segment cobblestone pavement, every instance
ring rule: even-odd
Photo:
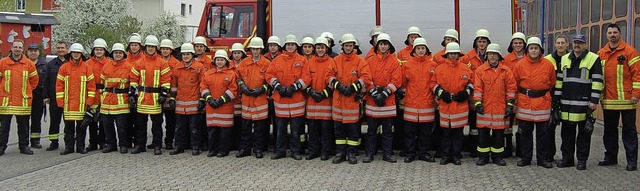
[[[508,165],[504,167],[489,165],[480,167],[475,165],[474,159],[465,156],[461,166],[447,165],[418,161],[408,164],[403,163],[399,156],[399,163],[393,164],[382,161],[379,155],[373,163],[352,165],[346,163],[335,165],[329,161],[311,160],[296,161],[290,158],[281,159],[276,161],[270,159],[271,152],[262,159],[251,157],[238,159],[233,156],[235,152],[224,158],[207,158],[206,153],[199,156],[192,156],[188,150],[185,154],[170,156],[166,150],[162,156],[155,156],[148,152],[136,155],[113,153],[105,154],[97,152],[81,155],[76,153],[64,156],[59,155],[60,150],[48,152],[42,149],[36,150],[33,156],[20,155],[16,145],[10,146],[4,156],[0,157],[0,190],[212,190],[216,189],[229,190],[298,190],[302,189],[319,190],[637,190],[640,184],[640,171],[630,172],[624,170],[626,163],[621,149],[619,156],[619,165],[608,167],[597,166],[597,161],[603,158],[602,131],[601,126],[596,129],[592,138],[592,149],[587,171],[578,171],[574,168],[561,168],[546,169],[534,165],[525,167],[516,167],[517,158],[507,158]],[[45,140],[43,144],[47,147],[49,142]],[[558,129],[558,148],[560,143]],[[10,136],[15,137],[15,130]]]

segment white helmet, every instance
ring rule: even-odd
[[[171,40],[167,39],[163,39],[160,43],[160,48],[168,48],[173,49],[173,42]]]
[[[376,43],[376,44],[381,41],[385,40],[389,42],[391,42],[390,36],[386,33],[380,33],[378,36]]]
[[[308,44],[314,45],[315,43],[313,38],[309,37],[304,37],[301,41],[300,45],[301,43],[301,45]]]
[[[282,47],[281,41],[279,37],[275,36],[272,36],[268,38],[268,44],[277,44],[277,45]]]
[[[455,42],[451,42],[446,45],[445,56],[448,53],[461,53],[459,44]]]
[[[206,38],[202,36],[198,36],[194,38],[194,45],[200,44],[206,46],[207,46]]]
[[[484,37],[489,39],[489,32],[485,29],[480,29],[476,31],[476,35],[475,38]]]
[[[537,37],[530,37],[527,41],[527,47],[532,44],[536,44],[540,46],[541,48],[542,46],[541,40]]]
[[[500,51],[500,45],[495,43],[492,43],[487,46],[487,51],[485,52],[492,52],[496,53],[501,54]]]
[[[334,35],[332,33],[328,32],[324,32],[319,36],[325,38],[331,38],[329,39],[334,40]]]
[[[454,29],[449,29],[447,30],[446,31],[444,37],[450,37],[456,39],[454,40],[458,40],[458,36],[459,36],[458,32]]]
[[[340,41],[340,45],[343,45],[345,43],[352,42],[356,43],[356,39],[354,35],[349,33],[348,33],[343,35],[341,40]]]
[[[236,51],[240,51],[246,54],[245,49],[244,51],[244,46],[242,44],[238,43],[234,43],[231,48],[231,52]]]
[[[422,45],[426,46],[428,47],[426,39],[425,39],[421,37],[417,38],[414,41],[413,49],[415,49],[417,46]]]
[[[229,60],[227,52],[224,50],[218,50],[215,52],[214,59],[217,58],[224,58],[228,61]]]
[[[286,35],[284,44],[286,45],[288,43],[293,43],[297,45],[298,45],[297,38],[295,35],[289,34],[290,35]]]
[[[328,40],[324,37],[320,36],[321,37],[316,38],[315,43],[316,45],[321,44],[323,44],[327,46],[328,48],[329,46]]]
[[[115,51],[121,51],[125,52],[125,48],[123,44],[119,43],[114,43],[112,47],[112,52]]]
[[[259,48],[263,49],[264,47],[262,38],[258,37],[253,37],[250,42],[248,48]]]
[[[407,36],[412,34],[416,34],[420,36],[422,36],[421,33],[420,29],[417,27],[413,26],[409,28],[407,34]]]
[[[145,46],[156,46],[156,48],[159,44],[157,37],[153,35],[149,35],[145,38],[144,45]]]
[[[181,46],[181,53],[191,53],[195,54],[194,46],[190,43],[183,43]]]
[[[140,43],[141,45],[142,41],[141,36],[137,33],[133,33],[129,36],[128,43]]]
[[[77,52],[84,53],[85,51],[84,47],[79,43],[73,43],[70,47],[69,51],[72,52]]]
[[[98,38],[94,40],[93,44],[93,48],[105,48],[103,49],[107,50],[107,44],[105,40],[101,38]]]
[[[517,32],[513,34],[511,39],[513,42],[513,39],[522,39],[526,44],[526,38],[525,34],[524,34],[521,32]]]
[[[369,36],[372,37],[376,35],[380,35],[378,34],[383,33],[385,32],[383,28],[384,27],[378,26],[375,27],[375,28],[370,31]]]

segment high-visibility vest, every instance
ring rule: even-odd
[[[561,76],[559,72],[555,87],[555,88],[559,90],[560,95],[556,94],[557,96],[561,96],[561,120],[572,122],[577,122],[586,120],[589,103],[597,104],[600,98],[603,87],[603,80],[601,63],[598,56],[594,53],[588,51],[577,57],[572,53],[562,56],[560,65]],[[572,62],[579,59],[580,62],[578,68],[572,67]]]

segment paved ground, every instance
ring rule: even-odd
[[[342,164],[334,165],[329,161],[296,161],[290,158],[274,161],[269,159],[270,153],[263,159],[256,159],[252,157],[238,159],[234,157],[218,158],[207,158],[205,154],[198,156],[191,156],[189,152],[175,156],[169,156],[167,152],[160,156],[155,156],[150,152],[137,155],[113,153],[103,154],[95,151],[85,155],[75,154],[60,156],[58,151],[47,152],[42,149],[36,150],[34,156],[26,156],[18,153],[17,145],[10,146],[4,156],[0,157],[0,190],[212,190],[216,189],[231,190],[298,190],[302,189],[323,190],[511,190],[638,190],[640,171],[628,172],[624,170],[626,162],[620,153],[620,165],[609,167],[599,167],[596,162],[603,157],[602,132],[601,126],[593,134],[591,155],[587,171],[578,171],[574,168],[563,168],[546,169],[536,166],[516,167],[517,158],[507,159],[508,166],[502,167],[491,165],[480,167],[476,166],[473,158],[464,158],[461,166],[448,165],[442,166],[438,164],[419,161],[407,164],[401,162],[394,164],[383,162],[379,155],[372,164],[360,163],[356,165]],[[10,136],[15,143],[15,128]],[[48,146],[49,141],[43,140],[44,147]],[[560,142],[558,133],[558,148]]]

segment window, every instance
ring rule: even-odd
[[[192,4],[190,4],[189,7],[189,12],[188,10],[190,16],[191,14],[192,16]]]
[[[601,37],[600,35],[601,41],[600,46],[596,49],[594,50],[598,50],[600,47],[604,46],[607,42],[608,41],[606,37],[607,27],[608,23],[606,23],[601,26]]]
[[[640,0],[635,0],[634,2],[635,8],[635,12],[638,13],[640,12]]]
[[[561,25],[561,21],[560,23],[562,17],[561,10],[562,10],[561,3],[563,1],[559,0],[556,0],[555,3],[555,16],[556,14],[555,23],[555,30],[560,29]]]
[[[619,26],[620,30],[621,39],[626,41],[627,43],[626,39],[627,25],[627,21],[625,20],[621,20],[615,23]]]
[[[546,39],[547,44],[547,48],[545,52],[546,53],[550,54],[554,49],[554,38],[555,40],[554,34],[549,34],[547,40]]]
[[[570,9],[570,26],[576,26],[577,20],[577,10],[578,0],[571,0]]]
[[[186,6],[183,2],[181,5],[181,10],[180,8],[181,14],[181,16],[184,16],[182,17],[186,16]]]
[[[600,21],[600,0],[591,0],[591,20],[592,22],[596,22]]]
[[[634,46],[637,50],[638,49],[640,48],[640,18],[636,18],[635,20],[634,27]],[[636,6],[637,8],[637,3]],[[637,0],[636,2],[638,2]]]
[[[602,18],[603,20],[607,20],[612,18],[613,10],[613,0],[602,0]]]
[[[44,32],[44,26],[42,25],[36,24],[32,24],[31,27],[31,32]]]
[[[593,25],[591,28],[589,37],[590,44],[589,42],[590,48],[588,49],[593,50],[598,50],[600,46],[600,29],[599,25]]]
[[[562,24],[562,28],[565,29],[569,27],[570,13],[570,9],[569,0],[563,0],[563,11]]]
[[[206,33],[208,37],[250,37],[254,24],[254,10],[252,6],[213,6],[211,9],[210,16],[207,17],[207,24]]]
[[[16,11],[20,12],[24,12],[26,9],[26,0],[16,0]]]
[[[616,0],[615,5],[615,13],[616,17],[621,17],[626,16],[627,12],[628,4],[628,0]]]
[[[589,16],[590,11],[589,9],[590,5],[590,1],[588,0],[582,0],[581,5],[581,23],[584,24],[588,24],[589,22],[590,14]]]
[[[548,11],[547,24],[548,24],[547,29],[549,30],[553,30],[554,26],[554,14],[555,12],[553,0],[549,0],[549,4],[548,2],[547,4],[549,7],[547,11]]]

